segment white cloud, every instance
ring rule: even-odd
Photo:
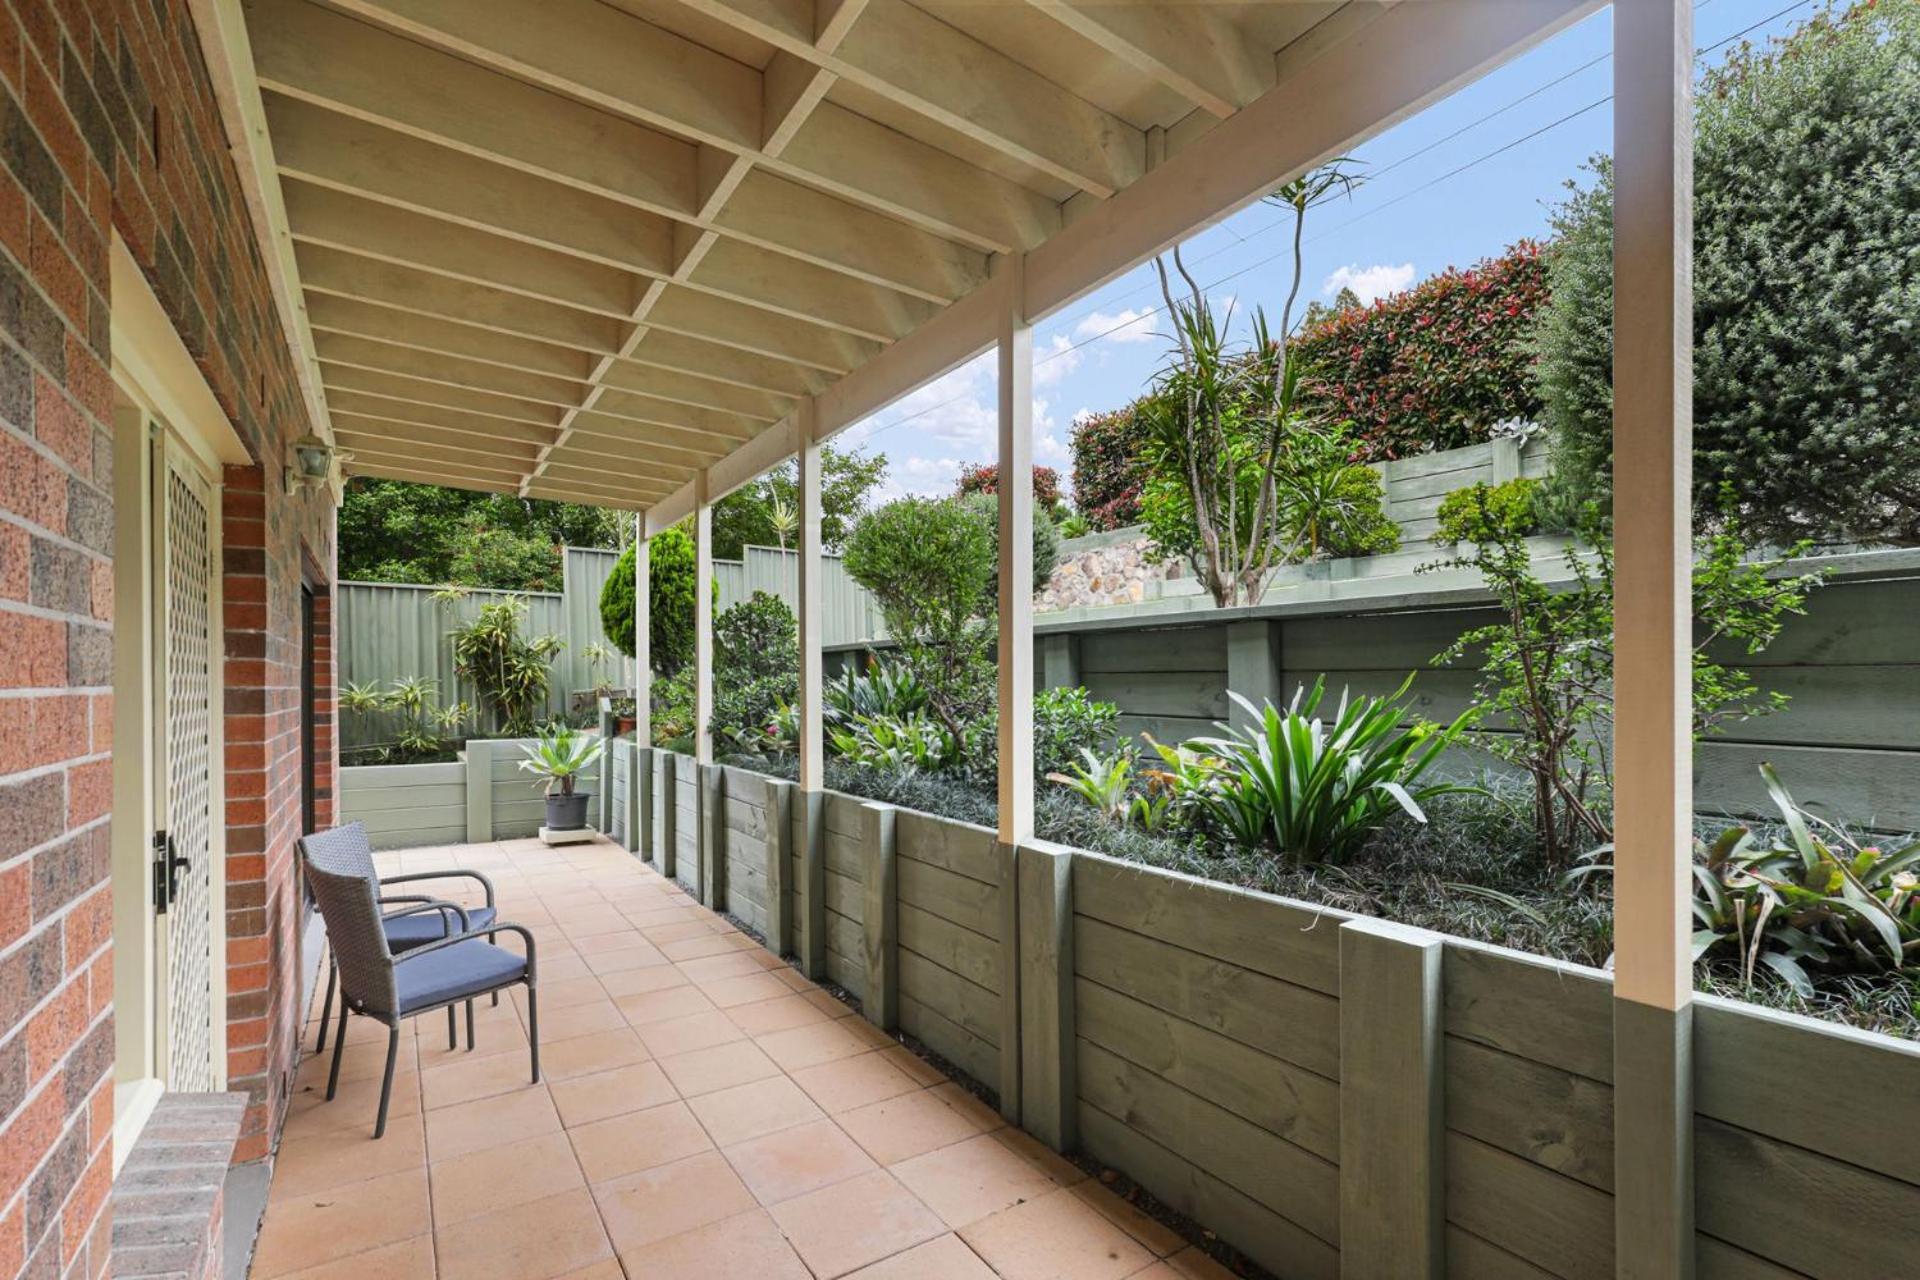
[[[1339,267],[1326,278],[1321,291],[1328,296],[1336,295],[1342,287],[1350,288],[1363,304],[1370,304],[1378,298],[1406,289],[1415,279],[1415,267],[1410,261],[1399,265],[1377,264],[1364,267],[1354,264]]]
[[[1127,308],[1111,313],[1097,310],[1088,314],[1075,326],[1074,335],[1081,340],[1100,339],[1109,342],[1124,344],[1154,341],[1161,336],[1155,326],[1157,311],[1144,308]]]
[[[1081,362],[1081,352],[1066,334],[1054,334],[1035,351],[1033,371],[1033,385],[1038,389],[1054,386],[1077,370]]]

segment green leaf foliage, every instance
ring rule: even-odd
[[[695,552],[692,538],[676,525],[649,539],[650,621],[650,660],[656,671],[670,674],[692,661],[694,650],[694,598]],[[599,605],[602,628],[609,641],[629,658],[636,652],[634,628],[635,549],[630,545],[620,556],[602,589]]]
[[[426,584],[448,584],[511,590],[558,590],[561,584],[561,545],[615,548],[632,516],[609,509],[368,477],[354,477],[346,487],[338,517],[338,572],[343,579]]]
[[[791,705],[798,696],[799,654],[796,616],[780,598],[758,590],[750,598],[722,612],[714,624],[714,734],[751,752],[766,749],[774,740],[773,727],[782,707]]]
[[[1080,415],[1072,426],[1070,440],[1073,463],[1073,490],[1077,511],[1094,531],[1109,531],[1137,523],[1140,517],[1140,498],[1148,475],[1144,451],[1149,436],[1138,414],[1140,401],[1120,409]]]
[[[790,459],[715,503],[711,514],[715,557],[738,560],[746,545],[789,547],[794,543],[789,514],[798,511],[797,469]],[[886,457],[827,445],[821,449],[821,533],[824,550],[840,552],[854,525],[868,508],[873,490],[886,478]]]
[[[1913,334],[1920,298],[1920,5],[1900,0],[1818,12],[1785,42],[1737,50],[1699,86],[1695,134],[1694,426],[1696,505],[1710,510],[1730,485],[1753,535],[1782,546],[1800,540],[1920,545],[1920,345]],[[1611,464],[1612,169],[1598,160],[1590,187],[1574,191],[1557,212],[1551,295],[1537,338],[1541,392],[1553,441],[1557,483],[1582,498],[1609,493]]]
[[[499,716],[504,734],[521,737],[532,733],[538,713],[545,707],[551,679],[551,662],[565,642],[552,635],[529,638],[520,633],[528,615],[525,601],[516,595],[481,606],[474,620],[450,633],[457,674],[473,681],[481,701]]]

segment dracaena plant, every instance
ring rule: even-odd
[[[1385,820],[1402,811],[1421,824],[1427,820],[1423,805],[1435,796],[1472,789],[1429,777],[1441,754],[1456,742],[1474,718],[1470,709],[1445,726],[1415,719],[1408,697],[1412,676],[1386,697],[1343,695],[1330,718],[1320,715],[1325,678],[1299,690],[1284,710],[1269,702],[1258,708],[1238,694],[1229,694],[1253,719],[1252,727],[1223,727],[1225,736],[1200,739],[1193,744],[1219,761],[1195,797],[1199,811],[1239,843],[1268,850],[1300,863],[1342,862]]]
[[[1760,770],[1783,822],[1784,837],[1766,837],[1744,826],[1731,826],[1711,841],[1694,841],[1692,954],[1696,962],[1728,961],[1737,965],[1743,984],[1750,986],[1762,966],[1802,995],[1811,994],[1815,974],[1874,973],[1901,970],[1920,962],[1920,875],[1920,841],[1892,849],[1860,844],[1841,828],[1799,807],[1769,763]],[[1611,844],[1591,851],[1569,875],[1570,881],[1613,872]]]

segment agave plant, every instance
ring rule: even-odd
[[[1759,770],[1782,817],[1786,839],[1766,839],[1744,826],[1728,827],[1711,842],[1695,840],[1692,953],[1695,961],[1723,957],[1737,961],[1743,983],[1749,986],[1762,965],[1804,996],[1814,989],[1810,968],[1817,972],[1878,972],[1905,967],[1920,954],[1919,841],[1891,851],[1861,845],[1841,829],[1798,806],[1769,763]],[[1568,875],[1569,880],[1613,872],[1611,844],[1591,851]]]
[[[553,725],[534,742],[523,747],[526,758],[519,762],[520,769],[546,779],[546,794],[572,795],[579,776],[600,757],[604,745],[598,737],[581,733],[566,725]]]
[[[1470,709],[1445,726],[1422,721],[1409,725],[1411,675],[1391,696],[1343,696],[1330,721],[1318,714],[1324,694],[1324,677],[1308,689],[1301,687],[1284,711],[1270,703],[1258,708],[1239,694],[1229,694],[1255,721],[1251,728],[1222,726],[1224,736],[1190,742],[1218,761],[1194,796],[1198,809],[1240,843],[1268,847],[1285,858],[1303,862],[1339,862],[1392,815],[1402,811],[1420,823],[1427,821],[1422,804],[1435,796],[1474,789],[1445,781],[1421,781],[1470,724],[1474,714]]]

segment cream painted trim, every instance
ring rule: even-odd
[[[171,323],[124,240],[116,232],[111,248],[111,349],[115,382],[131,397],[174,429],[218,483],[221,464],[245,465],[253,461],[240,436]],[[279,459],[259,460],[271,473],[279,471]]]
[[[332,443],[332,429],[313,338],[302,299],[299,273],[250,43],[240,0],[188,0],[188,7],[210,77],[247,207],[293,361],[312,430]],[[262,459],[270,480],[281,469],[281,459]]]
[[[146,1076],[138,1079],[115,1083],[114,1088],[114,1116],[112,1134],[112,1172],[117,1176],[163,1095],[166,1087],[158,1077]]]

